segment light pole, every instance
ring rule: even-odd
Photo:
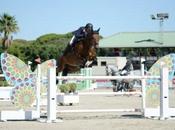
[[[151,19],[154,20],[159,20],[159,25],[160,31],[159,29],[160,33],[160,42],[162,45],[164,41],[163,40],[163,30],[164,32],[163,27],[163,23],[165,19],[166,21],[169,17],[169,14],[167,13],[158,13],[158,15],[157,13],[155,17],[155,15],[151,15]]]

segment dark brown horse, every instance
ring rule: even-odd
[[[88,61],[92,61],[92,62],[96,60],[96,54],[97,48],[99,41],[100,37],[99,36],[99,31],[101,29],[97,29],[99,30],[94,31],[93,32],[88,34],[86,38],[83,39],[77,43],[76,42],[75,46],[73,50],[69,44],[68,44],[63,54],[59,59],[58,57],[57,64],[58,62],[57,72],[64,72],[61,74],[65,76],[69,73],[75,72],[81,70],[79,69],[85,67],[86,62]]]

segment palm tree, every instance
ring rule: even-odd
[[[1,15],[0,16],[0,31],[3,35],[2,42],[2,48],[5,50],[7,50],[10,45],[11,45],[13,37],[12,39],[12,37],[11,33],[16,33],[19,29],[18,24],[17,26],[17,21],[16,21],[14,16],[10,16],[9,14],[5,13]]]

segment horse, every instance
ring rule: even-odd
[[[123,76],[130,75],[131,73],[132,70],[133,72],[133,68],[132,64],[130,64],[126,63],[125,67],[121,70],[119,70],[116,66],[112,65],[107,65],[106,68],[106,73],[107,75],[116,76]],[[128,91],[133,89],[133,87],[135,80],[123,79],[119,79],[115,80],[111,80],[111,81],[113,85],[113,91],[116,92],[124,90],[122,91]]]
[[[96,53],[98,46],[100,38],[99,33],[100,27],[99,29],[92,32],[88,34],[87,35],[87,36],[76,43],[74,48],[72,50],[72,47],[68,44],[64,51],[62,56],[58,58],[57,62],[58,66],[57,69],[57,73],[62,72],[63,77],[64,76],[67,76],[68,73],[71,73],[79,71],[81,67],[82,68],[86,66],[87,61],[91,61],[92,63],[96,61],[97,60],[96,55]]]

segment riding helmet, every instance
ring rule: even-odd
[[[93,25],[91,23],[87,23],[85,27],[87,29],[93,30]]]

